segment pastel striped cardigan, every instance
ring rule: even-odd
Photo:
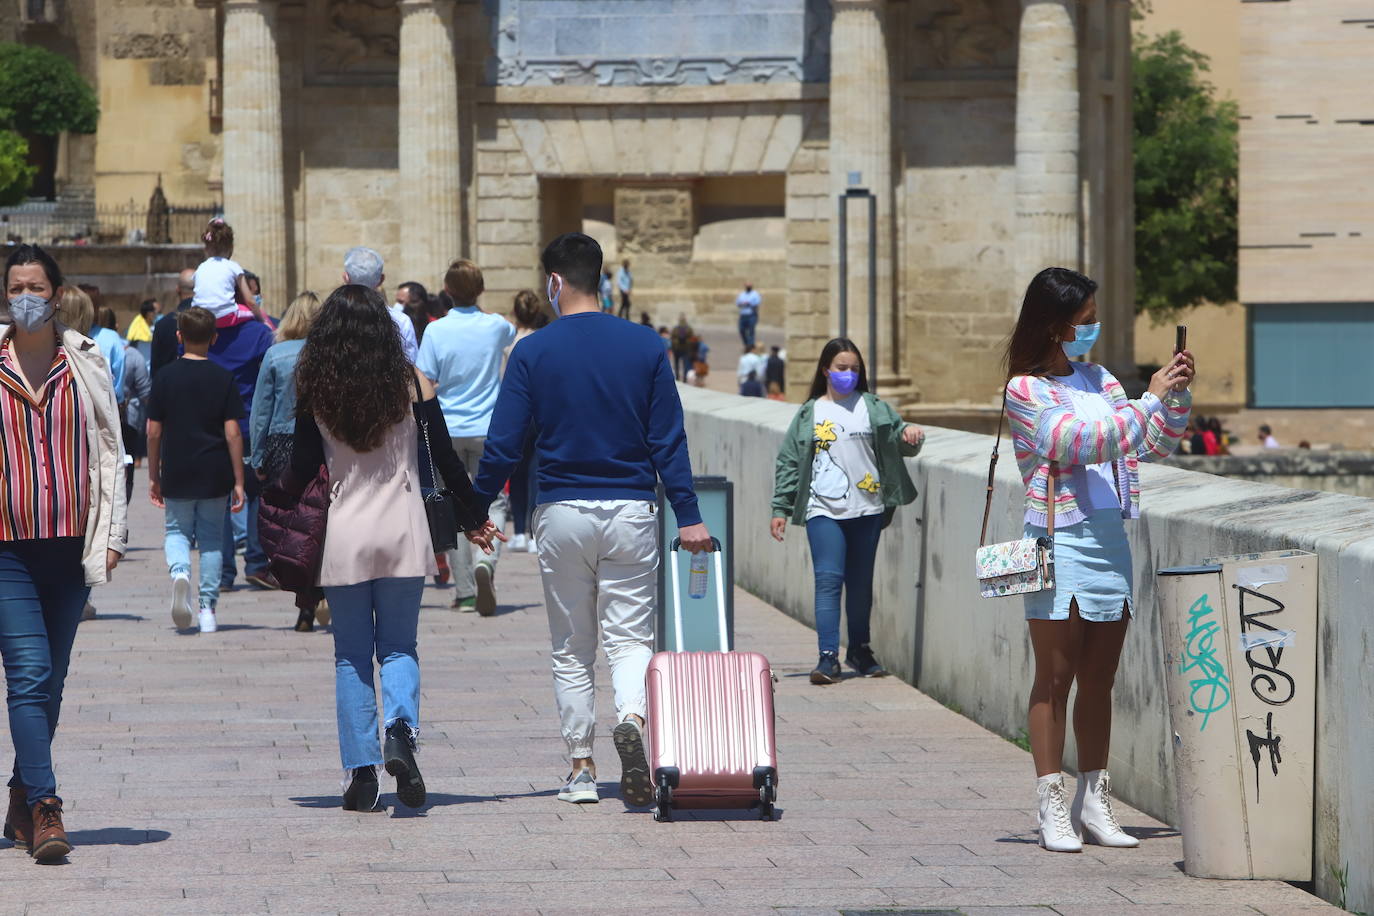
[[[1014,376],[1007,385],[1007,415],[1016,459],[1025,485],[1025,523],[1043,527],[1047,524],[1047,483],[1052,461],[1060,465],[1056,483],[1056,527],[1071,525],[1083,520],[1086,514],[1079,506],[1077,495],[1088,487],[1085,465],[1113,462],[1123,518],[1139,518],[1139,461],[1159,461],[1174,453],[1182,437],[1191,410],[1191,391],[1169,392],[1164,401],[1147,392],[1139,400],[1128,400],[1118,380],[1102,366],[1083,363],[1086,374],[1114,408],[1114,418],[1096,421],[1086,420],[1075,415],[1068,387],[1048,377]]]

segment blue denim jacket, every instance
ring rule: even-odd
[[[294,374],[298,357],[304,345],[305,340],[292,340],[274,344],[263,357],[253,398],[250,422],[251,454],[250,463],[253,468],[260,469],[264,460],[267,436],[275,434],[293,435],[295,427],[294,413],[296,400]]]

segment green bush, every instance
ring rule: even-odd
[[[7,130],[0,130],[0,206],[9,206],[22,202],[37,170],[27,162],[29,148],[27,142],[17,133]]]
[[[56,135],[66,131],[85,134],[95,133],[99,115],[98,101],[94,91],[68,59],[40,47],[0,41],[0,127],[26,134]]]

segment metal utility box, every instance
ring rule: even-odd
[[[1201,565],[1160,570],[1157,593],[1162,619],[1171,734],[1185,872],[1197,877],[1308,880],[1312,878],[1317,622],[1317,556],[1292,550],[1208,559]]]

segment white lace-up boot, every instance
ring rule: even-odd
[[[1118,824],[1112,806],[1108,771],[1104,770],[1083,771],[1079,777],[1076,795],[1072,809],[1073,823],[1079,827],[1075,832],[1083,841],[1109,847],[1132,848],[1139,846],[1139,840],[1125,833]]]
[[[1082,851],[1082,843],[1073,828],[1066,788],[1062,773],[1039,777],[1037,784],[1037,792],[1039,803],[1039,825],[1040,845],[1049,851],[1078,853]]]

